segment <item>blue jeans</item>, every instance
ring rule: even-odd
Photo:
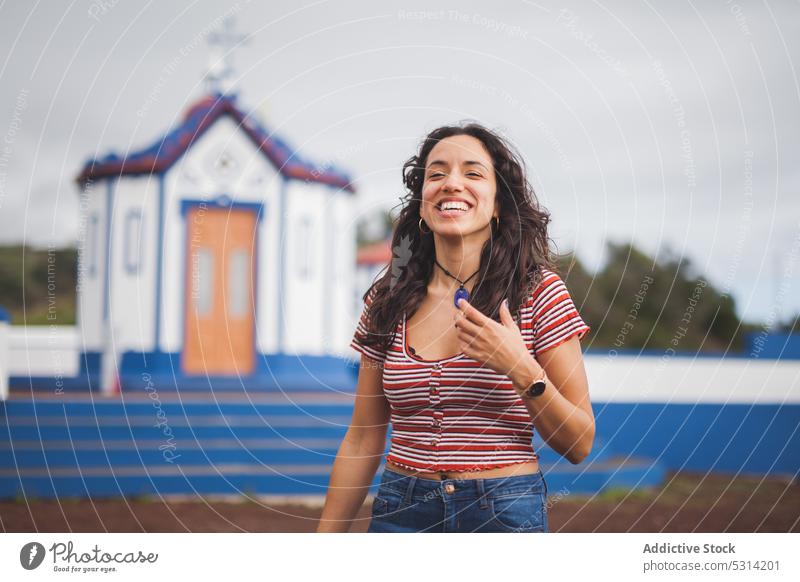
[[[547,488],[542,472],[506,477],[433,480],[409,476],[385,469],[373,505],[371,522],[367,532],[548,532],[548,520],[546,504]]]

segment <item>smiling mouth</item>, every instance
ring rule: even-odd
[[[468,213],[472,210],[472,206],[464,202],[456,203],[446,201],[437,205],[436,209],[439,214],[446,217],[456,217],[464,215]]]

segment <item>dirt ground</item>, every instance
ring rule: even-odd
[[[717,474],[707,475],[682,472],[668,476],[665,485],[655,490],[633,492],[612,490],[595,497],[579,497],[564,491],[550,491],[549,504],[551,531],[560,532],[800,532],[800,482],[787,478],[735,477]],[[166,500],[155,498],[84,500],[73,499],[0,501],[0,531],[13,532],[314,532],[321,510],[321,498],[306,503],[278,503],[274,500],[244,498],[224,501],[202,498],[184,501]],[[371,503],[368,499],[350,531],[363,532],[368,526]]]

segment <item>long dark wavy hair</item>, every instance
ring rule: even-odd
[[[467,135],[480,140],[490,155],[494,166],[497,187],[496,196],[499,212],[499,222],[492,220],[491,235],[481,250],[479,272],[469,301],[476,309],[499,322],[499,308],[503,299],[508,298],[512,315],[519,321],[519,311],[527,296],[541,282],[541,268],[556,270],[554,259],[551,255],[548,234],[549,213],[541,207],[527,178],[524,160],[509,143],[494,132],[477,123],[470,122],[465,124],[443,126],[431,131],[420,145],[419,152],[404,163],[402,172],[407,194],[403,197],[401,210],[395,222],[392,240],[393,262],[362,296],[365,302],[372,297],[368,312],[365,337],[359,339],[365,344],[385,352],[392,343],[396,328],[406,311],[410,320],[425,297],[434,266],[435,250],[433,234],[419,230],[420,211],[425,168],[429,154],[437,143],[452,136]]]

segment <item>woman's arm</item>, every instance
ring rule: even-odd
[[[511,378],[517,392],[521,394],[545,370],[549,380],[544,393],[536,398],[522,398],[537,430],[551,447],[575,465],[583,460],[591,450],[594,438],[595,424],[588,392],[588,384],[578,337],[574,336],[561,344],[537,354],[538,360],[529,352],[519,329],[511,315],[505,301],[500,308],[500,324],[486,317],[465,300],[461,300],[455,321],[464,354]]]
[[[578,338],[574,336],[565,342],[538,355],[538,361],[529,353],[509,375],[518,393],[525,390],[532,382],[540,377],[543,368],[547,376],[547,385],[545,391],[537,397],[522,399],[532,418],[536,429],[548,445],[574,464],[581,462],[591,451],[595,433],[595,422],[588,391],[588,383]]]
[[[385,447],[390,411],[382,386],[383,367],[381,363],[362,355],[353,414],[350,426],[341,444],[334,462],[325,503],[317,532],[347,532],[362,505],[380,464]]]

